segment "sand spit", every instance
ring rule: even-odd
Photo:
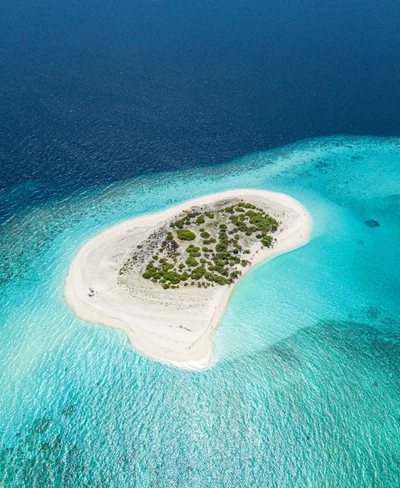
[[[66,302],[77,316],[87,321],[123,329],[136,349],[150,358],[182,368],[197,370],[205,369],[210,365],[212,350],[212,334],[222,315],[235,284],[207,288],[189,287],[164,290],[160,285],[145,279],[138,273],[130,277],[126,287],[119,283],[119,273],[122,264],[137,245],[169,219],[194,206],[210,205],[221,200],[242,199],[262,208],[281,223],[274,236],[276,240],[272,248],[263,248],[259,242],[251,246],[251,254],[247,257],[252,264],[243,269],[243,275],[256,265],[284,253],[305,245],[309,240],[311,221],[309,214],[300,203],[288,195],[260,190],[240,189],[209,195],[191,200],[167,210],[155,214],[142,216],[119,224],[103,232],[84,244],[77,254],[70,267],[64,290]]]

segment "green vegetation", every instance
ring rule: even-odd
[[[205,220],[204,216],[200,215],[202,216],[197,217],[196,222],[196,224],[201,224],[205,222]]]
[[[188,241],[194,240],[196,238],[196,234],[193,232],[189,230],[179,230],[178,229],[177,234],[178,239]]]
[[[198,265],[199,264],[195,257],[191,256],[189,256],[186,260],[186,264],[190,267],[194,267]]]
[[[258,241],[263,247],[270,247],[273,242],[273,234],[278,228],[278,222],[262,209],[248,202],[240,201],[218,209],[213,207],[212,211],[189,211],[184,213],[176,220],[170,223],[168,229],[156,231],[144,242],[137,246],[137,252],[124,263],[118,274],[123,275],[135,266],[139,267],[143,261],[147,263],[142,274],[144,278],[160,284],[164,289],[173,289],[186,286],[208,287],[218,285],[229,285],[241,276],[243,268],[251,263],[251,246]],[[197,241],[185,247],[179,245],[179,241]]]

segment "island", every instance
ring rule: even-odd
[[[305,208],[289,195],[261,190],[239,189],[200,197],[158,213],[138,217],[114,226],[93,238],[79,250],[70,267],[64,289],[65,301],[78,317],[90,322],[123,329],[136,349],[150,358],[182,368],[200,370],[208,367],[212,360],[212,335],[224,311],[231,293],[239,279],[257,264],[304,245],[309,241],[311,219]]]

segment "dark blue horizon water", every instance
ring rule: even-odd
[[[23,198],[43,199],[95,184],[125,179],[145,173],[221,163],[245,154],[313,137],[340,134],[391,136],[400,135],[400,35],[400,5],[396,1],[323,0],[243,1],[178,0],[142,1],[132,0],[44,1],[4,1],[0,13],[0,189],[31,181],[39,182]]]

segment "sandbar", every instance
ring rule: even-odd
[[[251,246],[250,265],[243,269],[242,276],[261,263],[308,244],[310,238],[311,218],[301,203],[285,194],[261,190],[237,189],[193,199],[164,211],[131,219],[100,233],[81,247],[74,258],[69,270],[64,289],[66,303],[78,317],[89,322],[122,329],[127,335],[131,343],[140,353],[155,360],[185,369],[202,370],[212,365],[212,335],[223,314],[236,283],[212,288],[183,287],[178,289],[165,289],[138,274],[129,280],[128,286],[121,286],[119,276],[122,263],[138,244],[161,225],[181,212],[195,206],[206,206],[219,201],[229,201],[233,199],[244,199],[264,208],[266,212],[281,222],[274,236],[273,247],[263,247],[259,243]]]

